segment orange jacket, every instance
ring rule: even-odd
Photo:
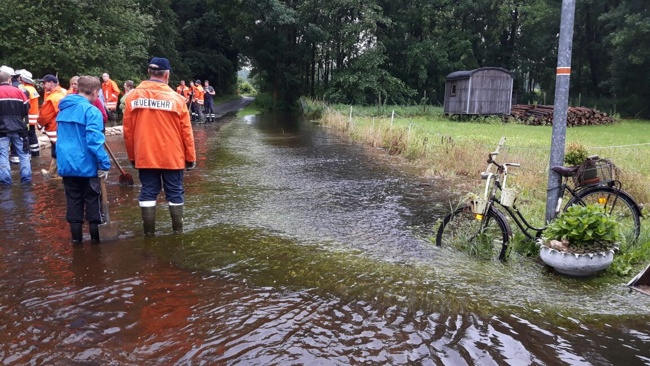
[[[61,87],[58,86],[48,94],[41,108],[40,113],[37,119],[37,127],[40,129],[44,129],[46,135],[49,137],[50,141],[56,143],[57,139],[57,124],[56,120],[59,110],[59,102],[65,95]]]
[[[187,86],[183,86],[179,85],[176,89],[176,90],[178,94],[183,96],[184,97],[186,102],[188,101],[188,97],[190,93],[190,88]]]
[[[39,115],[39,106],[38,102],[39,94],[33,86],[29,84],[23,84],[23,88],[26,90],[29,95],[29,102],[30,106],[28,118],[30,125],[36,126],[37,122],[37,119]]]
[[[123,121],[123,135],[129,160],[135,162],[136,169],[165,169],[176,170],[185,169],[187,162],[196,162],[196,157],[193,133],[188,110],[183,97],[170,88],[167,84],[151,80],[142,82],[137,88],[127,95],[125,102],[126,106]]]
[[[196,85],[198,86],[194,86],[194,102],[196,102],[201,105],[204,104],[204,91],[202,86],[200,85]]]
[[[118,102],[118,98],[120,94],[120,90],[117,85],[113,80],[109,79],[102,83],[101,87],[102,91],[106,104],[106,108],[110,110],[115,111],[117,107]]]

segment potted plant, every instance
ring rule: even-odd
[[[614,252],[617,248],[620,237],[619,223],[596,205],[574,205],[558,216],[545,230],[543,234],[540,255],[543,261],[560,273],[576,276],[588,276],[606,268],[612,263]]]
[[[575,182],[579,185],[585,185],[597,183],[600,181],[594,160],[599,159],[596,157],[590,158],[587,150],[585,146],[578,142],[572,142],[567,145],[565,153],[564,161],[566,165],[577,167]]]

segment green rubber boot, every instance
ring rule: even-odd
[[[173,234],[179,234],[183,232],[183,205],[169,205],[170,216],[171,215]]]
[[[150,237],[155,236],[155,222],[156,206],[152,207],[141,207],[143,223],[144,235]]]

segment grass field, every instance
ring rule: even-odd
[[[461,197],[468,192],[481,194],[484,186],[479,174],[486,169],[487,154],[495,148],[502,136],[506,137],[506,143],[496,161],[521,163],[521,168],[511,168],[508,183],[519,190],[519,202],[526,202],[522,210],[534,225],[543,224],[552,130],[552,126],[533,126],[511,123],[503,123],[499,117],[489,117],[463,122],[445,117],[440,108],[430,108],[425,112],[421,106],[395,108],[396,112],[391,122],[392,108],[388,107],[381,111],[376,108],[361,108],[346,106],[333,106],[325,109],[321,120],[323,124],[348,136],[355,141],[386,149],[389,154],[399,155],[412,162],[425,167],[425,174],[431,176],[441,176],[448,179],[450,191]],[[642,205],[650,203],[650,160],[646,158],[650,152],[650,121],[636,120],[623,120],[612,125],[575,127],[567,129],[566,142],[579,142],[587,147],[589,154],[609,159],[621,169],[618,177],[623,183],[623,189],[629,193]],[[629,275],[631,271],[650,261],[650,229],[643,219],[641,237],[638,243],[622,252],[611,268],[618,275]],[[533,248],[523,248],[530,253]]]

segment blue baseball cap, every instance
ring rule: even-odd
[[[48,74],[39,79],[40,82],[51,82],[58,83],[58,78],[55,76],[51,74]]]
[[[153,57],[149,63],[148,68],[154,70],[170,70],[171,72],[171,66],[169,60],[166,58],[157,57]]]

